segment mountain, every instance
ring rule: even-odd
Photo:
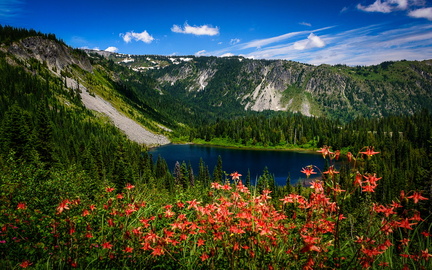
[[[262,111],[266,110],[299,112],[308,116],[326,116],[347,121],[360,116],[375,117],[397,114],[411,114],[424,108],[432,108],[432,60],[385,62],[379,65],[350,67],[343,65],[332,66],[328,65],[315,66],[284,60],[254,60],[241,57],[230,57],[220,58],[216,57],[172,56],[137,56],[103,52],[104,56],[118,64],[128,67],[135,71],[143,73],[156,79],[162,91],[178,97],[187,102],[201,105],[201,107],[221,112]]]
[[[211,108],[236,108],[244,110],[259,111],[267,110],[300,112],[304,115],[327,116],[338,119],[349,120],[359,116],[378,117],[394,114],[411,114],[423,108],[432,108],[432,61],[410,61],[386,62],[379,65],[366,67],[331,66],[327,65],[313,66],[290,61],[276,60],[254,60],[237,57],[224,58],[208,57],[190,57],[188,61],[170,57],[164,63],[170,63],[157,69],[147,69],[145,73],[157,79],[163,89],[171,93],[181,93],[189,99],[203,103]],[[131,65],[131,62],[119,62],[124,65]]]

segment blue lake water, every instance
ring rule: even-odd
[[[266,166],[271,174],[273,174],[278,185],[285,185],[289,175],[291,184],[295,184],[300,179],[304,179],[306,175],[300,172],[303,166],[314,165],[322,169],[325,162],[320,154],[308,152],[283,151],[273,150],[261,150],[239,149],[199,145],[182,145],[170,144],[151,149],[148,153],[152,154],[155,161],[159,155],[165,159],[171,171],[173,171],[176,161],[190,163],[196,175],[198,172],[199,161],[201,157],[208,167],[211,176],[217,163],[218,156],[221,156],[223,163],[223,170],[229,174],[236,171],[243,175],[242,179],[245,179],[248,172],[250,170],[251,180],[253,181],[262,175],[263,171]]]

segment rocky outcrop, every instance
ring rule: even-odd
[[[50,40],[40,36],[35,36],[26,38],[14,43],[9,47],[8,51],[16,56],[20,58],[27,59],[33,58],[47,64],[50,69],[60,71],[67,67],[67,66],[75,64],[84,70],[90,72],[92,71],[92,66],[88,58],[79,51],[75,51],[61,43]]]

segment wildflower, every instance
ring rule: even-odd
[[[164,252],[163,248],[162,248],[159,246],[154,248],[152,253],[150,254],[154,256],[159,256],[164,254]]]
[[[362,184],[362,176],[361,174],[357,172],[354,182],[354,186],[361,186]]]
[[[24,261],[20,264],[21,269],[22,268],[26,268],[30,266],[31,265],[33,264],[29,261],[27,260],[26,260]]]
[[[230,175],[232,178],[232,180],[238,180],[241,178],[239,177],[243,175],[241,174],[240,174],[236,171],[230,174]]]
[[[411,199],[413,199],[415,204],[417,204],[419,200],[427,200],[429,199],[420,195],[422,194],[418,192],[414,192],[412,196],[406,197],[409,199],[413,198]]]
[[[193,208],[197,208],[198,204],[199,204],[201,203],[195,200],[197,199],[195,199],[191,201],[187,201],[188,205],[189,203],[188,209]]]
[[[424,231],[420,233],[425,237],[429,237],[432,236],[432,234],[428,233],[430,232]]]
[[[105,249],[112,249],[113,245],[111,244],[109,243],[111,242],[105,242],[102,244],[102,248]]]
[[[116,189],[111,187],[107,187],[105,188],[106,192],[108,192],[109,193],[114,191]]]
[[[337,161],[339,159],[340,155],[340,150],[336,150],[334,153],[334,157]]]
[[[427,261],[428,261],[429,257],[432,257],[432,256],[428,251],[428,249],[427,249],[423,251],[422,249],[421,253],[421,257]]]
[[[325,145],[321,148],[321,149],[316,152],[318,152],[322,153],[324,159],[328,154],[332,154],[331,150],[330,152],[330,147],[329,147]]]
[[[26,203],[21,202],[17,204],[17,209],[19,210],[22,209],[20,210],[25,210],[27,207]]]
[[[376,185],[372,185],[369,183],[366,184],[368,185],[363,186],[362,189],[363,192],[375,192]]]
[[[317,174],[317,172],[314,172],[313,166],[311,165],[307,166],[305,167],[307,168],[302,168],[301,172],[306,174],[307,178],[310,178],[308,177],[312,174]]]
[[[116,195],[116,198],[119,199],[123,199],[124,197],[122,193],[120,193]]]
[[[69,209],[68,203],[69,205],[69,201],[70,200],[66,199],[62,201],[57,208],[57,214],[61,214],[65,209]]]
[[[177,202],[176,204],[178,208],[184,208],[185,204],[184,206],[184,203],[180,202]]]
[[[371,156],[379,153],[381,152],[376,152],[374,151],[374,147],[372,146],[368,146],[366,150],[367,151],[361,152],[359,153],[364,154],[368,156],[368,157],[372,157]]]
[[[354,159],[355,159],[352,153],[350,152],[348,152],[347,155],[348,161],[350,162]]]
[[[400,222],[398,222],[398,226],[401,228],[404,228],[412,230],[413,228],[410,226],[418,224],[416,223],[409,223],[409,219],[407,218],[406,218]]]
[[[210,256],[206,253],[203,253],[200,257],[202,261],[204,261],[208,259],[209,257]]]
[[[315,191],[315,193],[323,193],[324,191],[322,184],[322,181],[315,181],[311,183],[311,189],[312,187]]]
[[[376,186],[377,184],[375,183],[383,177],[378,178],[377,179],[376,174],[371,175],[370,173],[368,176],[363,176],[366,180],[367,178],[367,182],[369,182],[371,184]]]
[[[133,252],[133,248],[132,248],[128,246],[124,248],[126,249],[122,250],[126,253],[132,253]]]
[[[127,183],[125,187],[125,189],[130,190],[134,188],[135,188],[135,186],[129,183]]]
[[[211,183],[211,188],[217,189],[221,189],[222,187],[222,185],[216,182],[212,182],[214,183]]]
[[[91,214],[90,213],[87,209],[84,209],[82,213],[83,218],[84,217]]]
[[[337,171],[336,170],[334,167],[334,165],[333,165],[331,166],[330,166],[328,170],[324,172],[324,174],[328,174],[332,175],[340,173]]]
[[[205,240],[201,239],[198,239],[197,242],[197,246],[199,247],[204,245],[205,244]]]

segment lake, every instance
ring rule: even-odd
[[[283,151],[281,150],[262,150],[240,149],[227,148],[211,146],[187,144],[170,144],[148,150],[152,154],[155,162],[159,155],[165,159],[171,171],[173,171],[176,161],[190,163],[196,175],[198,172],[199,161],[201,157],[208,167],[211,176],[217,163],[218,156],[221,156],[223,163],[223,170],[229,174],[236,171],[243,175],[242,179],[244,180],[249,170],[251,175],[251,180],[254,181],[261,175],[266,165],[272,176],[273,174],[278,185],[285,185],[288,176],[290,176],[290,183],[293,184],[297,183],[299,179],[304,179],[306,175],[300,172],[303,166],[314,165],[322,169],[325,163],[325,161],[320,154],[309,152]]]

